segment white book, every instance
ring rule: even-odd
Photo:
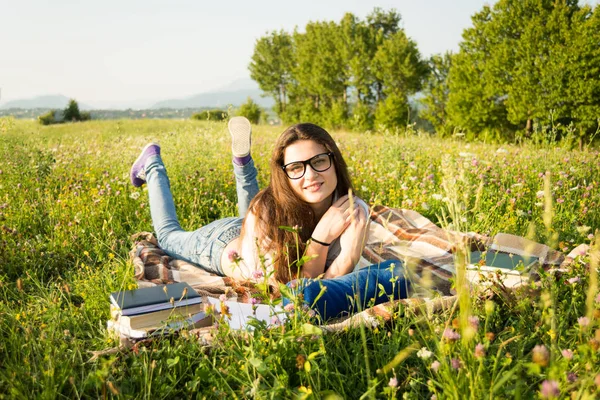
[[[232,301],[225,301],[224,303],[228,306],[231,317],[228,321],[230,328],[236,330],[252,328],[247,323],[253,319],[256,319],[260,321],[266,322],[268,326],[272,325],[274,322],[278,323],[282,323],[286,320],[287,316],[282,307],[263,304],[254,305]],[[221,301],[217,298],[208,297],[208,300],[210,304],[214,305],[216,313],[221,313]]]

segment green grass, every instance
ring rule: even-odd
[[[246,336],[231,334],[222,324],[212,347],[202,347],[196,338],[185,335],[155,341],[132,352],[124,352],[90,361],[91,352],[116,345],[104,328],[109,315],[107,296],[111,291],[135,287],[129,256],[132,233],[152,230],[145,190],[129,185],[128,169],[143,145],[152,140],[160,141],[182,227],[192,230],[217,218],[236,215],[235,185],[229,161],[229,140],[225,124],[193,121],[104,121],[41,127],[34,122],[0,119],[0,398],[201,398],[205,397],[314,398],[404,397],[409,398],[528,398],[540,396],[543,381],[556,381],[562,398],[594,398],[599,396],[600,299],[589,257],[581,258],[559,278],[544,274],[539,282],[511,296],[471,294],[468,306],[427,319],[399,310],[393,322],[375,329],[357,329],[323,336],[305,332],[303,315],[276,329],[258,329]],[[525,236],[567,252],[579,243],[589,243],[600,226],[600,154],[594,150],[575,152],[556,147],[477,144],[418,135],[395,136],[334,132],[334,136],[348,162],[358,195],[372,203],[415,209],[443,227],[492,235],[500,231]],[[268,180],[268,157],[281,127],[256,127],[252,147],[262,187]],[[443,339],[445,328],[464,334],[459,340]],[[465,335],[467,316],[476,327],[474,336]],[[568,349],[574,354],[570,359],[561,353]],[[570,285],[567,280],[578,277],[580,281]],[[552,198],[551,212],[544,203]]]

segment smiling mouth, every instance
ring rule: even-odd
[[[304,189],[310,191],[315,191],[319,190],[323,183],[315,183],[305,187]]]

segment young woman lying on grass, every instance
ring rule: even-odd
[[[165,167],[161,159],[159,144],[151,143],[145,147],[131,169],[131,183],[138,187],[147,182],[151,215],[160,247],[171,256],[190,262],[210,272],[240,280],[251,280],[265,274],[278,282],[287,283],[303,292],[305,302],[320,311],[323,316],[335,316],[342,311],[354,311],[376,297],[378,283],[391,287],[388,293],[395,298],[406,297],[407,289],[404,279],[392,284],[391,279],[403,274],[400,261],[395,260],[353,272],[364,247],[369,212],[366,203],[357,197],[349,198],[348,193],[352,186],[345,162],[335,142],[326,130],[314,124],[297,124],[286,129],[276,141],[270,162],[271,180],[268,187],[259,192],[256,169],[250,153],[251,137],[251,124],[244,117],[235,117],[229,121],[229,130],[232,137],[233,166],[236,183],[240,217],[233,217],[217,220],[195,231],[184,231],[178,221]],[[308,260],[301,267],[297,267],[298,256],[306,255]],[[313,304],[323,285],[327,287],[326,293]],[[363,299],[361,306],[355,301],[348,301],[347,296]],[[379,296],[374,302],[386,301],[388,296]],[[296,227],[296,233],[281,227]]]

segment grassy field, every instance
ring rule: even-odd
[[[141,149],[148,141],[160,141],[182,227],[192,230],[217,218],[236,215],[235,185],[229,162],[229,139],[224,123],[163,120],[89,122],[48,127],[0,118],[0,398],[292,398],[517,398],[600,398],[600,302],[596,274],[597,261],[582,256],[560,278],[544,274],[539,282],[511,296],[471,294],[468,315],[473,334],[467,336],[458,322],[461,310],[427,319],[400,312],[391,324],[375,329],[358,329],[318,336],[305,329],[309,320],[300,313],[280,329],[257,329],[250,335],[231,334],[223,324],[213,345],[205,348],[190,334],[155,341],[134,351],[105,356],[91,362],[91,352],[116,345],[105,330],[109,312],[107,296],[111,291],[135,287],[129,255],[132,233],[152,230],[145,189],[131,187],[127,171]],[[526,236],[566,252],[581,243],[593,243],[600,226],[600,155],[596,149],[578,152],[550,146],[470,144],[457,140],[442,140],[419,134],[394,136],[333,132],[350,167],[357,194],[371,203],[414,209],[446,228],[490,234],[505,232]],[[262,187],[268,180],[268,160],[272,145],[282,127],[260,127],[253,134],[253,151]]]

